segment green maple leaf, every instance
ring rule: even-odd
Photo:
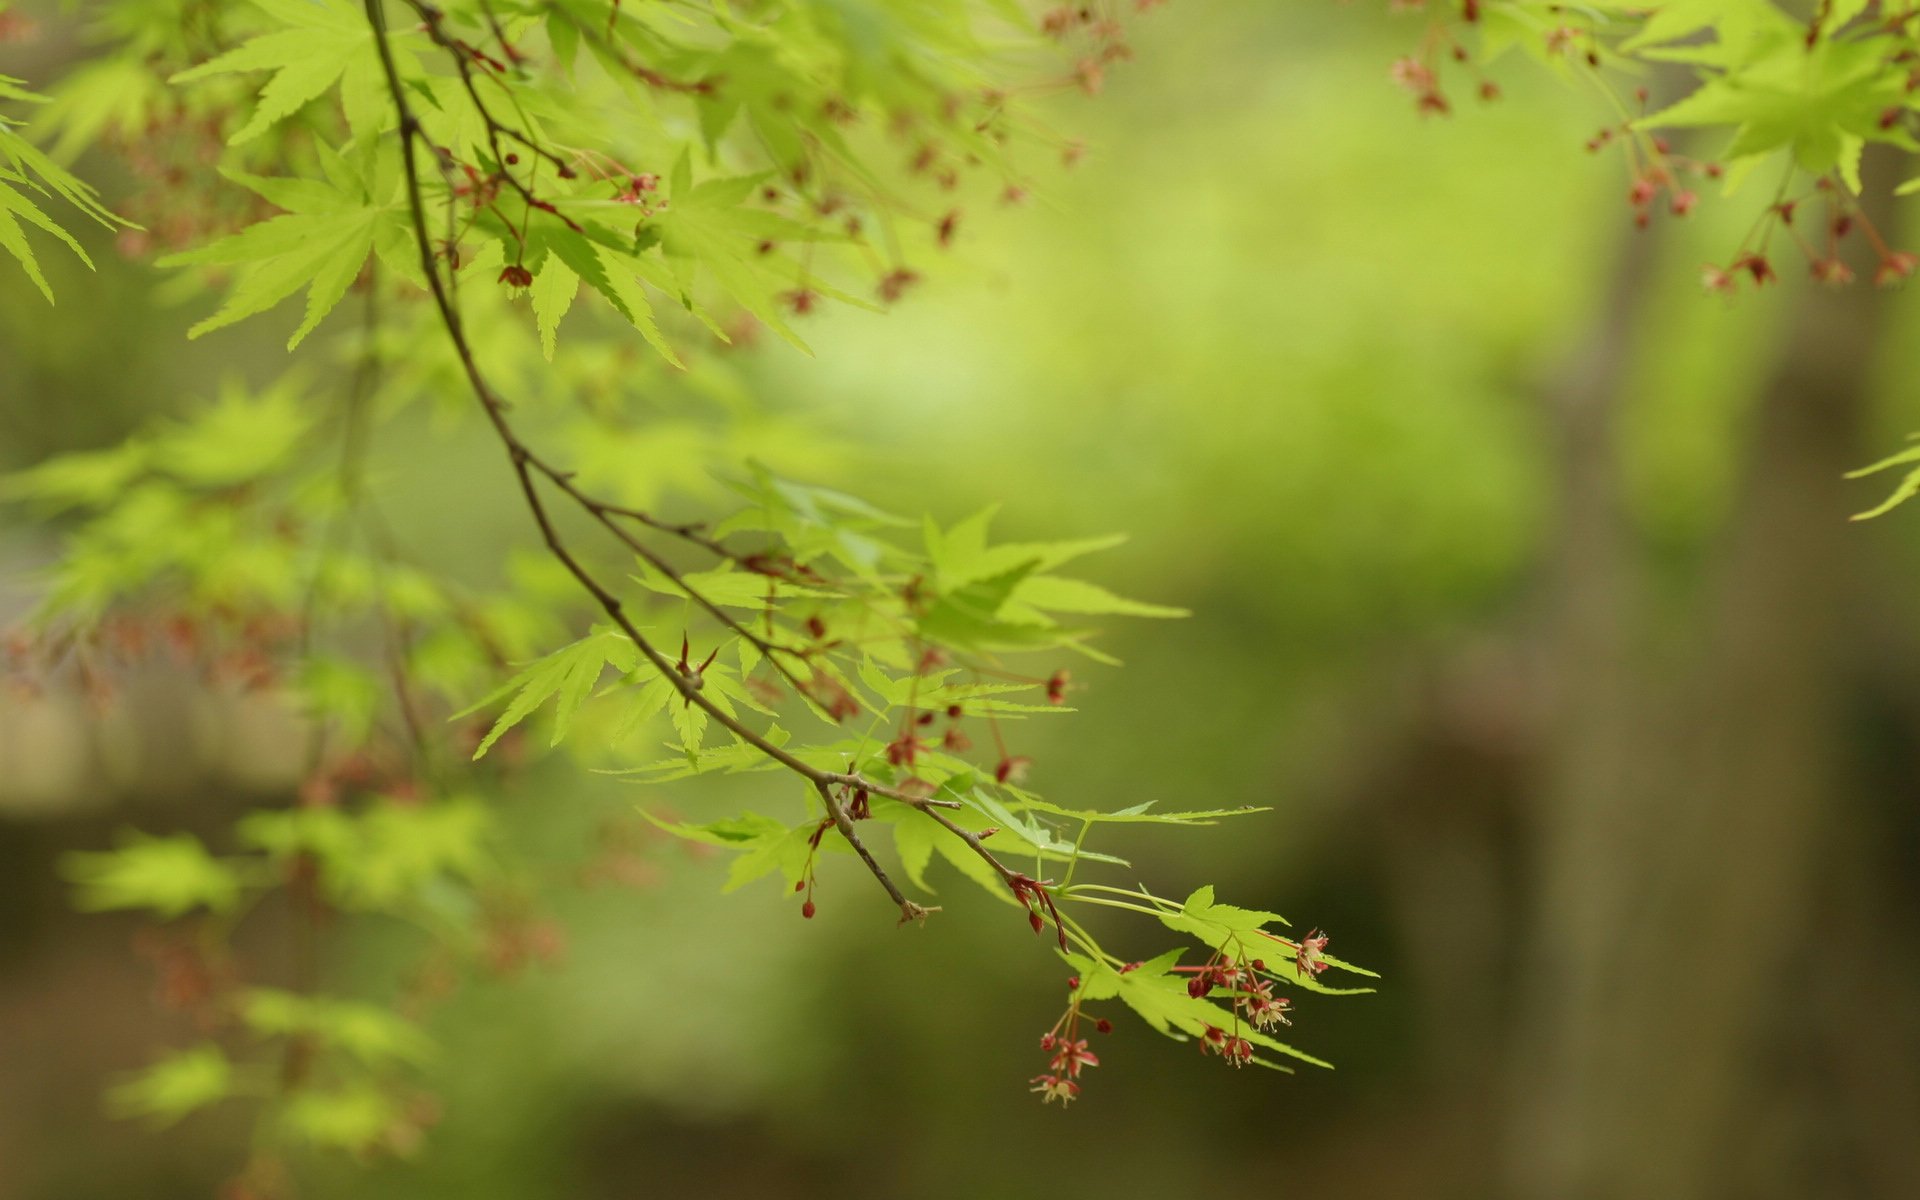
[[[704,270],[724,293],[799,350],[812,353],[781,315],[779,295],[798,286],[801,273],[785,255],[760,250],[764,245],[822,239],[822,233],[776,214],[745,206],[767,179],[763,174],[692,183],[689,156],[683,151],[671,174],[668,203],[652,219],[647,229],[657,238],[684,291],[690,291],[697,270]],[[808,287],[848,302],[864,303],[808,279]]]
[[[595,225],[584,225],[577,229],[551,225],[529,231],[526,265],[537,273],[531,297],[544,352],[551,360],[557,326],[570,307],[582,281],[601,296],[629,321],[655,350],[676,367],[684,366],[655,323],[652,305],[640,283],[642,279],[659,284],[665,282],[664,274],[622,245],[618,237]],[[569,203],[568,211],[580,211],[586,206]]]
[[[564,737],[575,713],[589,696],[605,668],[610,665],[622,673],[634,670],[639,664],[639,650],[623,633],[603,628],[534,662],[490,695],[455,716],[464,717],[512,693],[513,699],[472,755],[477,761],[506,731],[527,718],[550,698],[558,697],[551,744],[557,745]]]
[[[1839,167],[1855,186],[1859,151],[1866,141],[1907,142],[1898,127],[1882,128],[1881,113],[1904,102],[1903,78],[1883,70],[1889,39],[1873,38],[1837,42],[1822,41],[1809,50],[1798,29],[1777,29],[1758,39],[1744,61],[1705,83],[1695,93],[1641,122],[1647,126],[1732,126],[1736,133],[1724,154],[1730,161],[1787,149],[1802,169],[1819,174]]]
[[[146,1119],[164,1128],[190,1113],[226,1098],[233,1092],[233,1068],[222,1049],[210,1042],[169,1054],[143,1070],[125,1078],[108,1093],[108,1106],[115,1116]]]
[[[189,328],[191,339],[272,308],[303,287],[307,288],[305,317],[289,339],[288,348],[295,348],[342,299],[377,243],[385,246],[406,238],[398,172],[391,155],[376,154],[372,144],[345,157],[321,147],[327,180],[264,179],[233,172],[227,176],[263,196],[286,212],[207,246],[161,258],[159,266],[217,265],[241,267],[240,275],[220,310]]]
[[[737,852],[723,890],[730,892],[778,870],[789,885],[803,879],[807,865],[816,852],[815,840],[820,828],[818,821],[811,820],[792,826],[752,812],[699,826],[668,822],[643,811],[642,815],[659,829],[684,839]],[[842,848],[832,842],[821,841],[817,850],[836,854]]]
[[[120,846],[112,851],[70,854],[63,862],[64,873],[78,886],[77,906],[88,912],[145,907],[169,919],[201,907],[217,913],[233,910],[242,898],[244,881],[233,861],[214,858],[197,838],[185,834],[155,838],[131,831],[122,836]]]
[[[276,29],[255,37],[218,57],[172,76],[170,83],[188,83],[223,73],[272,71],[249,121],[228,140],[231,146],[252,140],[339,84],[344,108],[355,136],[376,130],[387,116],[377,42],[361,7],[339,0],[252,0],[276,22]],[[405,50],[396,46],[396,55],[405,56]]]
[[[13,130],[14,122],[0,115],[0,247],[14,258],[50,304],[54,297],[24,230],[22,222],[58,239],[90,268],[94,265],[82,246],[26,193],[33,192],[63,199],[106,227],[124,223],[101,204],[95,191]],[[0,74],[0,100],[40,104],[46,98],[26,90],[18,79]]]
[[[1632,16],[1645,15],[1639,30],[1622,43],[1622,49],[1631,52],[1672,43],[1706,29],[1716,36],[1709,54],[1738,52],[1751,37],[1763,31],[1793,24],[1787,16],[1765,0],[1671,0],[1654,6],[1641,0],[1590,0],[1592,7]],[[1554,20],[1549,9],[1546,20]]]

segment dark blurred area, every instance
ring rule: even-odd
[[[1104,643],[1127,667],[1087,672],[1076,718],[1031,733],[1036,786],[1069,805],[1271,806],[1229,826],[1124,837],[1116,846],[1163,895],[1212,880],[1224,898],[1330,931],[1333,951],[1385,976],[1376,996],[1302,998],[1290,1039],[1339,1069],[1238,1073],[1122,1021],[1081,1101],[1063,1113],[1024,1093],[1060,1000],[1057,964],[996,907],[954,897],[924,930],[903,929],[851,863],[822,879],[821,919],[802,923],[769,885],[722,897],[718,862],[651,842],[643,887],[556,885],[562,960],[463,986],[435,1018],[438,1125],[413,1159],[321,1168],[303,1195],[405,1198],[1218,1195],[1265,1189],[1422,1198],[1912,1197],[1920,1194],[1920,620],[1920,509],[1850,525],[1882,487],[1841,478],[1917,429],[1913,295],[1789,284],[1731,305],[1698,295],[1697,263],[1724,258],[1761,201],[1742,193],[1636,233],[1616,162],[1581,152],[1597,116],[1581,95],[1509,63],[1502,103],[1423,122],[1386,73],[1414,29],[1358,7],[1181,2],[1158,13],[1104,97],[1062,109],[1093,150],[1030,206],[971,213],[953,263],[900,312],[819,318],[816,360],[764,346],[749,366],[767,406],[841,432],[853,448],[828,481],[898,510],[956,517],[997,500],[1002,536],[1133,535],[1087,569],[1122,592],[1196,610],[1188,622],[1116,624]],[[157,667],[103,714],[76,694],[0,695],[0,1198],[206,1197],[245,1155],[246,1123],[223,1107],[162,1132],[105,1116],[101,1089],[190,1031],[154,1004],[154,959],[137,918],[75,914],[55,863],[125,827],[217,833],[248,807],[286,803],[299,774],[299,721],[271,697],[230,695]],[[0,470],[104,443],[207,395],[223,370],[267,377],[281,358],[272,330],[184,342],[188,313],[156,293],[157,273],[103,251],[97,275],[49,258],[60,308],[0,269]],[[459,571],[533,532],[480,445],[378,446],[368,470],[407,542]],[[553,761],[499,800],[522,846],[565,881],[635,802],[719,815],[750,785],[698,781],[640,793]],[[0,526],[0,628],[24,614],[58,534],[9,509]],[[342,925],[326,937],[327,978],[377,991],[407,955],[403,930]],[[38,44],[0,46],[0,72],[47,79],[76,48],[54,20]],[[241,950],[271,967],[286,954],[287,922],[269,911],[243,928]]]

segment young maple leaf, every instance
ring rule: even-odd
[[[100,203],[93,188],[68,172],[9,126],[16,123],[0,115],[0,247],[17,260],[37,289],[51,302],[54,297],[22,228],[21,221],[57,238],[89,267],[93,265],[83,246],[30,199],[27,191],[59,196],[105,226],[124,224]],[[0,100],[40,104],[45,98],[24,89],[17,79],[0,74]]]
[[[406,278],[419,277],[421,267],[412,254],[396,164],[368,141],[352,160],[320,147],[328,180],[264,179],[233,172],[228,176],[286,211],[212,244],[159,259],[160,267],[218,265],[240,267],[239,277],[221,308],[189,329],[188,336],[194,338],[270,309],[301,288],[307,288],[306,315],[287,343],[291,350],[341,301],[372,250],[378,249],[384,262]]]
[[[378,130],[388,112],[376,39],[361,7],[340,0],[252,0],[276,22],[276,28],[202,64],[171,76],[170,83],[186,83],[225,73],[270,70],[275,74],[261,90],[252,118],[228,140],[231,146],[247,142],[340,84],[342,104],[355,137]],[[404,46],[395,46],[396,59],[403,66],[418,66]]]

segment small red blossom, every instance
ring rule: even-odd
[[[1070,679],[1070,673],[1064,668],[1053,673],[1046,682],[1046,696],[1049,703],[1056,705],[1064,703]]]
[[[1080,1089],[1079,1085],[1071,1080],[1054,1075],[1043,1075],[1034,1077],[1030,1091],[1042,1095],[1044,1104],[1059,1100],[1064,1107],[1079,1095]]]
[[[917,272],[904,268],[896,268],[882,278],[877,288],[878,293],[884,302],[892,303],[900,299],[910,287],[919,281],[920,277]]]
[[[1765,256],[1750,252],[1738,256],[1732,264],[1730,270],[1734,272],[1744,271],[1749,274],[1756,286],[1763,286],[1768,283],[1777,281],[1777,276],[1770,262]]]
[[[1409,91],[1418,94],[1432,91],[1436,87],[1437,79],[1433,70],[1415,58],[1407,56],[1394,61],[1389,68],[1390,76],[1395,83]]]
[[[652,173],[639,173],[628,176],[625,187],[615,196],[617,202],[632,204],[643,204],[646,196],[657,191],[659,183],[658,176]]]
[[[1245,996],[1241,1005],[1249,1022],[1259,1029],[1267,1029],[1279,1025],[1290,1025],[1291,1021],[1286,1013],[1291,1001],[1285,997],[1276,997],[1266,992]]]
[[[1077,1078],[1084,1067],[1099,1066],[1099,1057],[1089,1049],[1086,1039],[1069,1041],[1062,1040],[1057,1047],[1052,1064],[1056,1073]]]
[[[806,682],[805,689],[814,702],[836,722],[841,722],[858,715],[861,711],[860,704],[845,687],[823,673]]]
[[[889,763],[896,766],[912,766],[924,747],[924,743],[913,733],[904,733],[886,745],[885,753]]]
[[[1825,258],[1815,259],[1810,264],[1810,272],[1814,280],[1831,287],[1841,287],[1853,281],[1854,273],[1848,265],[1836,256],[1830,256]]]
[[[1874,279],[1876,286],[1885,287],[1895,286],[1914,275],[1920,267],[1920,256],[1904,251],[1887,253],[1881,260],[1875,272]]]
[[[1253,1046],[1246,1038],[1228,1035],[1225,1031],[1210,1025],[1206,1025],[1199,1046],[1203,1054],[1209,1053],[1216,1054],[1236,1067],[1243,1065],[1252,1058]]]
[[[1327,964],[1323,959],[1324,950],[1330,939],[1316,928],[1303,938],[1296,948],[1295,962],[1301,974],[1309,978],[1316,977],[1326,969]]]

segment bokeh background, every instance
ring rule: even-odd
[[[1077,718],[1031,732],[1039,786],[1068,804],[1270,805],[1270,814],[1126,843],[1162,892],[1212,878],[1231,899],[1330,930],[1333,951],[1382,971],[1379,995],[1301,1002],[1293,1039],[1339,1065],[1333,1073],[1235,1073],[1124,1021],[1073,1110],[1044,1109],[1023,1090],[1060,1001],[1058,970],[991,905],[954,905],[922,931],[900,931],[850,866],[823,884],[822,919],[801,923],[770,884],[720,900],[718,863],[653,847],[642,888],[561,887],[562,961],[463,988],[435,1017],[442,1120],[419,1157],[321,1175],[312,1194],[380,1198],[1182,1196],[1314,1192],[1387,1197],[1908,1197],[1920,1195],[1920,621],[1920,512],[1849,525],[1882,487],[1840,478],[1917,429],[1914,295],[1787,285],[1728,305],[1699,295],[1698,264],[1728,256],[1755,203],[1740,197],[1634,232],[1621,162],[1581,151],[1603,114],[1584,96],[1510,63],[1502,102],[1423,122],[1386,72],[1418,30],[1364,6],[1183,1],[1157,13],[1102,98],[1061,105],[1091,153],[1021,208],[970,212],[956,259],[895,313],[816,318],[814,360],[766,345],[746,365],[767,405],[846,446],[825,477],[895,509],[954,518],[999,501],[1003,536],[1133,535],[1089,570],[1120,591],[1196,610],[1189,622],[1115,624],[1107,644],[1127,667],[1085,672]],[[101,716],[76,695],[0,696],[0,1198],[205,1197],[244,1155],[245,1123],[217,1109],[162,1135],[103,1115],[101,1088],[181,1032],[155,1004],[134,918],[76,916],[55,863],[122,828],[216,830],[245,808],[288,798],[298,772],[297,729],[271,699],[213,693],[160,671]],[[222,371],[271,372],[271,332],[188,343],[152,272],[107,258],[97,278],[68,271],[50,311],[14,271],[0,271],[0,469],[112,441],[158,414],[184,411]],[[409,540],[460,570],[529,535],[479,443],[400,451],[438,469],[372,471]],[[529,851],[568,863],[636,796],[557,763],[501,800]],[[24,613],[58,531],[0,516],[0,626]],[[340,933],[327,951],[335,979],[377,978],[396,949],[379,929]],[[0,71],[46,79],[76,49],[57,19],[34,44],[0,47]],[[729,799],[697,782],[656,798],[688,813]]]

